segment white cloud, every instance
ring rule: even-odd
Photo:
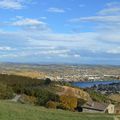
[[[14,27],[18,29],[23,29],[27,31],[33,31],[31,32],[35,31],[48,32],[52,31],[51,30],[47,23],[44,22],[38,19],[32,18],[25,18],[22,16],[17,16],[14,18],[10,20],[12,21],[2,23],[0,23],[5,25],[3,26],[9,26]]]
[[[14,50],[14,49],[8,46],[0,46],[0,51],[9,51]]]
[[[33,54],[37,55],[41,55],[39,54],[44,55],[54,55],[65,54],[69,52],[70,51],[66,49],[64,50],[59,50],[55,49],[57,50],[50,50],[44,51],[40,51],[36,53]]]
[[[0,8],[9,9],[14,9],[18,10],[23,8],[24,6],[24,1],[22,0],[1,0],[0,3]]]
[[[89,51],[89,55],[93,53],[96,55],[99,53],[104,53],[113,54],[112,52],[110,53],[110,50],[114,50],[114,48],[118,48],[120,43],[117,42],[119,42],[119,37],[117,38],[115,37],[119,36],[119,34],[113,33],[110,34],[112,37],[113,38],[109,37],[109,34],[108,35],[108,37],[106,37],[106,34],[90,32],[88,33],[71,34],[67,34],[47,33],[42,33],[39,31],[34,32],[26,31],[22,30],[24,31],[12,32],[0,32],[0,34],[2,41],[0,41],[0,44],[3,44],[7,46],[7,43],[13,43],[12,46],[16,46],[17,50],[14,50],[10,52],[10,54],[7,53],[1,56],[1,58],[19,58],[19,57],[23,58],[27,58],[31,57],[33,58],[35,57],[39,59],[39,57],[43,58],[44,57],[49,57],[52,59],[56,58],[71,59],[77,59],[75,60],[81,59],[84,57],[86,57],[86,54],[84,54],[84,51]],[[108,43],[110,42],[113,42],[113,44]],[[108,39],[111,38],[110,40]],[[113,40],[116,39],[115,41]],[[28,38],[29,36],[29,40]],[[82,56],[81,54],[82,52]]]
[[[24,18],[22,19],[20,19],[14,22],[12,22],[12,25],[17,26],[28,26],[31,25],[29,26],[40,25],[44,25],[45,23],[41,21],[36,19]]]
[[[98,39],[104,41],[102,42],[106,42],[114,44],[120,44],[120,31],[119,30],[115,31],[113,30],[111,30],[106,32],[104,31],[102,32],[101,30],[99,37],[98,35]]]
[[[116,23],[120,23],[120,16],[91,16],[89,17],[82,17],[69,20],[71,22],[82,22],[80,21],[87,22],[101,22],[104,23],[102,22],[110,23],[110,22],[114,23],[112,22]]]
[[[99,10],[99,14],[103,15],[114,14],[120,14],[120,7],[112,7],[114,8],[110,8],[104,9],[100,11]]]
[[[44,16],[42,17],[39,18],[45,20],[48,18]]]
[[[78,54],[74,54],[75,59],[76,58],[80,58],[81,56]]]
[[[93,16],[84,17],[74,18],[68,21],[75,23],[78,22],[93,22],[96,23],[94,22],[101,23],[106,23],[104,24],[109,23],[113,23],[111,24],[115,23],[113,24],[119,23],[120,25],[120,2],[109,2],[111,3],[107,3],[106,7],[103,9],[97,12],[97,15]]]
[[[107,53],[114,54],[120,54],[120,47],[116,47],[116,48],[109,49],[107,52]]]
[[[109,15],[113,12],[111,11],[108,12],[108,8],[104,8],[106,9],[100,10],[103,11],[100,15],[100,11],[98,12],[96,16],[92,16],[76,18],[71,20],[71,22],[77,22],[77,24],[83,22],[90,22],[98,24],[95,26],[101,26],[101,29],[94,29],[96,30],[92,32],[72,33],[66,33],[62,34],[53,32],[49,32],[43,33],[43,29],[36,29],[36,27],[46,26],[46,23],[45,23],[40,20],[36,19],[26,18],[19,16],[17,17],[17,21],[16,19],[11,22],[12,27],[23,27],[23,28],[27,25],[28,29],[22,29],[18,31],[14,32],[15,31],[8,32],[10,31],[6,32],[0,31],[0,44],[4,44],[4,46],[9,46],[9,43],[14,46],[18,46],[18,51],[16,51],[12,54],[8,54],[8,58],[10,56],[17,57],[17,55],[19,59],[20,56],[23,57],[29,58],[31,56],[38,58],[39,56],[43,56],[40,58],[46,57],[46,56],[52,60],[52,58],[75,59],[79,60],[84,57],[90,57],[89,59],[93,60],[95,58],[91,58],[94,57],[89,55],[94,55],[96,60],[97,58],[96,56],[100,56],[99,57],[98,59],[103,58],[108,58],[104,55],[108,54],[109,56],[113,54],[115,55],[120,54],[120,47],[119,49],[120,43],[120,15],[115,14],[111,15]],[[32,31],[29,30],[30,27],[35,29]],[[114,10],[115,13],[118,10]],[[118,57],[114,58],[117,59]],[[107,9],[107,11],[104,10]]]
[[[19,55],[15,54],[2,54],[4,55],[0,55],[0,58],[12,58],[21,57]]]
[[[108,46],[105,47],[107,48],[101,46],[102,50],[101,48],[101,51],[105,51],[104,52],[111,48],[112,50],[116,45],[117,47],[120,43],[120,35],[119,37],[120,33],[120,14],[117,13],[120,12],[120,2],[119,5],[115,3],[110,3],[108,4],[107,4],[106,8],[103,9],[98,12],[96,16],[91,16],[76,18],[74,18],[68,21],[71,23],[74,23],[81,24],[81,22],[86,22],[93,23],[96,25],[91,27],[93,28],[91,29],[95,30],[94,34],[95,33],[97,34],[96,38],[92,38],[96,40],[96,41],[100,41],[98,42],[100,45],[103,44],[105,45],[108,44],[111,46],[106,45]],[[100,48],[99,45],[98,48]],[[95,50],[98,51],[98,49]],[[94,52],[94,49],[93,50]]]
[[[57,13],[64,13],[65,11],[65,10],[61,8],[56,8],[52,7],[47,10],[48,12]]]
[[[53,50],[57,48],[55,47],[51,45],[52,46],[36,46],[32,47],[34,46],[30,47],[26,47],[22,49],[24,50]]]
[[[106,8],[103,9],[98,12],[99,15],[119,15],[120,13],[120,3],[118,2],[110,2],[106,4]]]
[[[105,5],[108,7],[120,7],[120,2],[109,2]]]

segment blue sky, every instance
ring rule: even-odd
[[[33,63],[63,63],[96,64],[111,64],[115,65],[120,64],[120,0],[0,0],[0,62],[23,62],[28,63],[26,62]]]

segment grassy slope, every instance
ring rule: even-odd
[[[24,105],[16,103],[12,103],[4,101],[0,101],[0,120],[114,120],[114,116],[113,115],[97,114],[78,113],[59,110],[51,110],[41,107],[37,107],[28,105]]]

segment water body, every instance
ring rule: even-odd
[[[120,80],[108,80],[106,81],[97,81],[83,82],[76,82],[72,83],[72,85],[78,87],[82,88],[86,88],[89,87],[89,88],[95,85],[98,85],[103,84],[104,85],[105,84],[118,83],[120,82]]]

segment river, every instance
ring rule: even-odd
[[[102,81],[94,81],[80,82],[76,82],[72,83],[72,85],[77,87],[84,88],[91,87],[95,85],[103,84],[107,84],[116,83],[120,82],[120,80],[108,80],[104,81],[100,80]]]

